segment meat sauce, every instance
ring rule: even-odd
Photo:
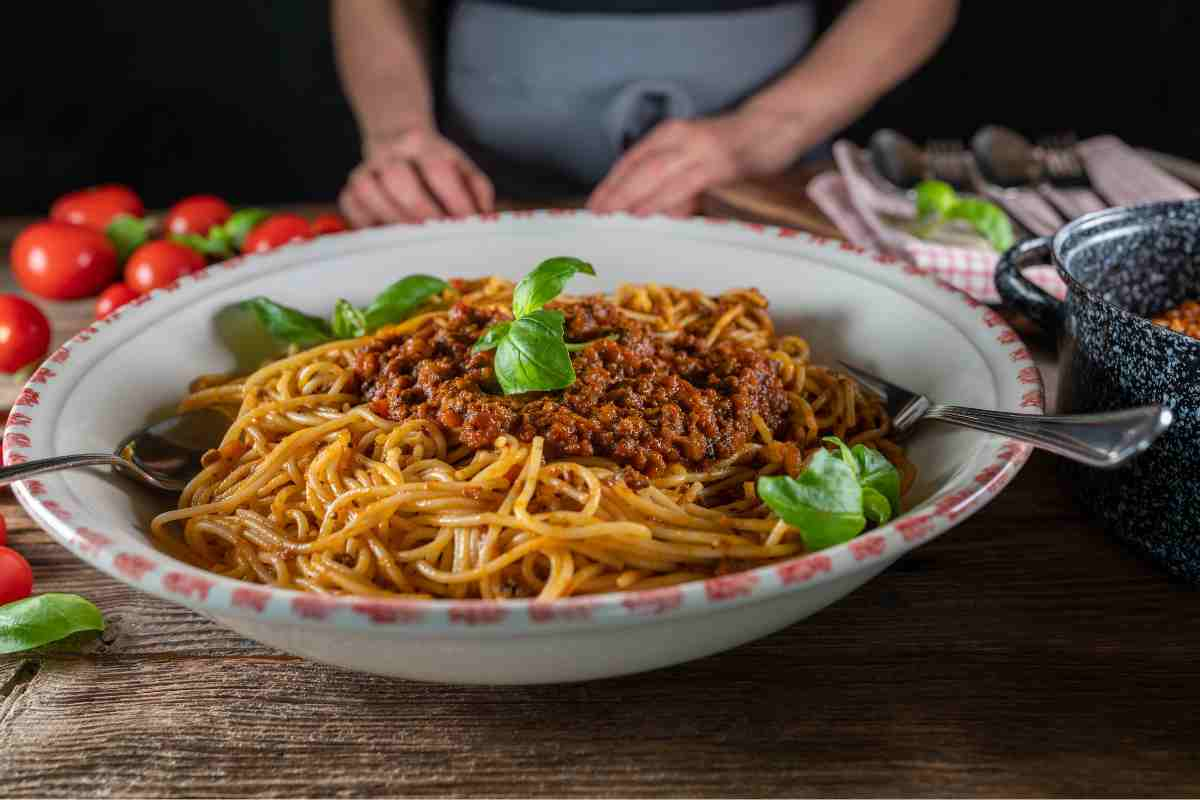
[[[1188,300],[1175,307],[1155,316],[1151,320],[1154,324],[1167,327],[1176,332],[1181,333],[1193,338],[1200,339],[1200,301]]]
[[[379,338],[357,355],[356,370],[365,397],[375,413],[396,421],[421,418],[436,422],[471,448],[487,448],[503,433],[525,442],[544,436],[547,457],[603,456],[651,477],[673,463],[695,468],[737,453],[755,432],[752,417],[756,412],[776,435],[788,428],[789,401],[778,374],[778,365],[761,351],[727,342],[708,347],[702,338],[689,332],[664,339],[599,297],[573,303],[550,304],[565,314],[565,337],[568,342],[592,342],[571,356],[577,379],[567,390],[502,396],[492,372],[494,351],[472,354],[469,349],[490,324],[512,318],[502,310],[484,310],[461,303],[452,308],[444,325],[427,327],[413,334]]]

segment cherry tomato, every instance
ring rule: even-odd
[[[124,270],[125,284],[138,295],[167,285],[181,277],[204,267],[205,263],[203,256],[186,246],[168,240],[157,240],[142,245],[130,255]]]
[[[4,546],[6,542],[7,534],[7,524],[5,518],[2,516],[0,516],[0,546]]]
[[[140,218],[144,213],[144,206],[138,195],[129,188],[118,184],[108,184],[89,188],[64,195],[53,203],[50,215],[53,220],[81,225],[103,232],[114,216],[126,213]]]
[[[16,295],[0,295],[0,372],[13,373],[44,355],[49,347],[51,329],[47,318],[35,305]]]
[[[345,219],[337,214],[330,213],[319,215],[311,222],[311,231],[314,237],[319,236],[347,231],[349,227]]]
[[[95,319],[103,319],[120,307],[137,297],[138,293],[123,282],[118,282],[111,285],[103,291],[97,301],[95,308]]]
[[[52,299],[75,299],[95,294],[112,280],[117,272],[117,253],[104,235],[90,228],[63,222],[49,221],[36,223],[23,230],[14,243],[11,254],[13,272],[19,284],[25,289],[37,295]]]
[[[167,214],[165,221],[165,229],[170,233],[179,235],[191,233],[205,236],[213,226],[224,223],[233,213],[232,208],[221,198],[211,195],[196,195],[185,198],[174,205]]]
[[[30,565],[19,553],[7,547],[0,546],[0,606],[17,601],[29,596],[32,592],[33,580],[33,574]]]
[[[283,213],[272,216],[253,228],[246,238],[242,249],[244,253],[259,253],[268,251],[292,242],[306,240],[312,238],[311,228],[307,220],[296,214]]]

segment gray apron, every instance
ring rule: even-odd
[[[443,127],[491,176],[501,193],[520,196],[550,196],[587,190],[602,178],[624,150],[663,119],[701,117],[729,110],[796,63],[815,35],[816,15],[813,3],[804,1],[724,13],[616,14],[562,13],[473,0],[455,3],[448,26]]]

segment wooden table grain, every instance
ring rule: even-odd
[[[849,597],[798,625],[723,654],[642,675],[573,685],[517,688],[458,687],[381,678],[313,663],[250,642],[183,608],[131,590],[78,561],[34,525],[6,490],[0,496],[12,543],[34,565],[38,591],[74,591],[94,599],[110,621],[106,634],[82,654],[50,651],[0,658],[0,796],[678,796],[1194,795],[1200,791],[1196,593],[1151,568],[1094,527],[1060,487],[1053,458],[1038,453],[1002,496],[959,527],[909,555]],[[1053,354],[1042,349],[1039,364],[1053,373]]]

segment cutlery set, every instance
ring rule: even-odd
[[[900,188],[908,189],[925,179],[941,179],[959,190],[972,190],[987,186],[991,188],[1034,187],[1044,183],[1061,188],[1093,188],[1083,162],[1076,149],[1077,139],[1072,132],[1041,138],[1036,145],[1014,130],[990,124],[980,130],[972,137],[969,148],[959,140],[941,139],[929,140],[923,148],[893,129],[881,129],[871,137],[869,148],[874,165],[884,177]]]
[[[1072,132],[1042,138],[1035,143],[1013,130],[997,125],[988,125],[974,134],[968,146],[959,140],[937,139],[927,141],[923,147],[892,129],[879,130],[871,138],[868,150],[870,162],[880,176],[894,186],[909,191],[921,181],[932,179],[945,181],[957,190],[987,198],[999,203],[1017,221],[1034,233],[1044,233],[1046,228],[1055,228],[1086,212],[1116,204],[1098,193],[1077,148],[1078,140]]]

